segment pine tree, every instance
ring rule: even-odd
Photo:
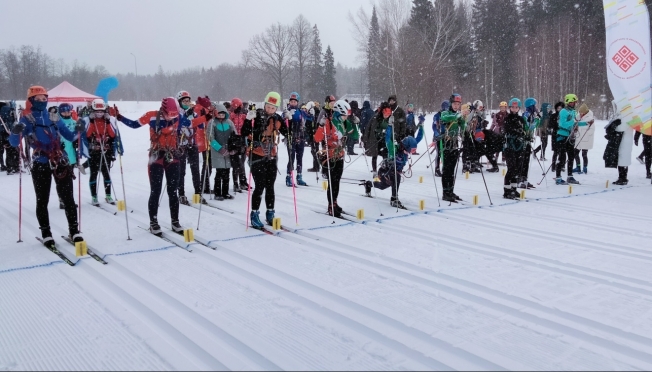
[[[410,18],[408,23],[410,27],[422,34],[427,35],[429,34],[429,30],[433,23],[433,17],[434,7],[432,1],[428,0],[413,0],[413,6],[412,6]]]
[[[381,101],[383,98],[383,71],[381,63],[381,43],[380,28],[375,6],[373,6],[367,49],[367,64],[368,88],[371,101]]]
[[[306,98],[310,100],[315,100],[319,102],[323,99],[322,94],[322,89],[324,82],[324,68],[322,60],[322,46],[319,31],[316,24],[314,24],[312,32],[312,39],[308,59],[306,89]]]
[[[337,91],[336,72],[335,64],[334,60],[334,56],[330,47],[328,46],[325,53],[324,62],[324,75],[323,90],[324,96],[331,95],[335,95]]]

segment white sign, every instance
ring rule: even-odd
[[[606,37],[606,57],[608,81],[613,95],[620,111],[620,117],[634,129],[648,135],[652,135],[652,92],[650,46],[650,28],[647,8],[644,0],[603,0],[605,15]]]

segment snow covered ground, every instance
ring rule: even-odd
[[[195,237],[215,249],[196,243],[187,246],[191,253],[139,229],[148,225],[147,128],[135,130],[120,125],[125,144],[124,170],[131,241],[127,237],[124,214],[105,204],[106,211],[89,205],[88,176],[82,176],[82,230],[89,245],[109,263],[105,266],[89,257],[75,258],[73,247],[58,239],[61,250],[78,263],[72,268],[39,244],[31,176],[23,175],[23,242],[18,244],[18,177],[1,174],[0,275],[0,370],[209,370],[328,369],[332,370],[551,369],[652,370],[652,218],[649,180],[644,179],[644,167],[634,160],[626,187],[606,187],[606,180],[615,181],[617,171],[603,168],[603,122],[599,122],[588,175],[576,175],[582,186],[555,186],[550,176],[526,195],[527,201],[502,200],[502,174],[485,174],[493,205],[489,201],[480,174],[458,175],[456,191],[466,202],[479,194],[480,206],[438,204],[426,155],[413,167],[413,176],[401,185],[400,198],[410,211],[397,211],[389,206],[390,190],[378,191],[378,199],[364,198],[362,186],[343,183],[339,203],[350,214],[364,208],[364,223],[334,219],[318,212],[326,210],[326,194],[312,172],[303,174],[310,186],[296,189],[299,223],[295,223],[291,189],[284,185],[286,154],[281,150],[281,173],[276,182],[276,211],[286,229],[274,237],[245,227],[247,194],[237,194],[233,201],[212,202],[234,213],[204,206]],[[66,233],[67,226],[53,187],[49,210],[55,238]],[[123,115],[134,119],[159,103],[119,103]],[[364,158],[353,159],[343,177],[358,179],[369,177]],[[181,224],[196,229],[199,210],[181,205]],[[169,226],[167,196],[163,196],[159,220],[164,227]],[[530,181],[536,185],[542,173],[537,161],[531,161]],[[118,199],[123,199],[118,165],[112,171]],[[419,200],[425,200],[426,211],[419,211]],[[310,166],[310,154],[307,150],[303,161]],[[189,171],[185,188],[192,191]]]

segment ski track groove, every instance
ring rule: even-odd
[[[565,337],[579,338],[586,342],[592,343],[600,348],[602,353],[612,350],[616,350],[628,358],[634,358],[642,361],[644,365],[649,362],[649,358],[650,354],[591,335],[573,329],[558,323],[525,313],[521,313],[513,310],[502,304],[496,304],[483,299],[473,301],[473,295],[459,290],[453,290],[453,292],[457,292],[462,294],[462,296],[456,295],[452,296],[466,299],[484,306],[488,305],[493,310],[498,313],[507,313],[511,315],[516,315],[521,321],[525,321],[525,324],[515,324],[520,322],[516,322],[504,324],[500,327],[499,325],[493,325],[504,330],[511,330],[510,336],[506,340],[512,340],[515,332],[527,330],[531,328],[540,328],[539,323],[546,323],[547,328],[560,332]],[[420,296],[424,296],[428,298],[428,302],[436,303],[441,301],[436,301],[437,295],[425,292],[421,290],[415,290],[406,286],[406,288],[398,288],[392,293],[394,296],[393,305],[390,296],[385,300],[391,302],[380,301],[376,301],[374,309],[359,304],[354,300],[348,298],[343,295],[321,288],[331,295],[347,300],[367,313],[373,312],[389,319],[382,319],[384,325],[395,323],[407,327],[414,332],[426,338],[422,342],[427,341],[427,337],[437,337],[428,334],[421,330],[427,323],[424,321],[420,322],[409,315],[405,315],[410,319],[409,322],[420,323],[414,326],[407,324],[405,319],[401,321],[384,313],[391,312],[393,306],[395,306],[395,313],[404,313],[405,309],[402,305],[406,302],[412,302]],[[514,369],[518,369],[519,363],[528,364],[541,357],[531,352],[527,357],[519,353],[514,354],[508,358],[504,356],[496,356],[492,353],[503,353],[506,351],[501,347],[497,347],[491,353],[487,350],[485,344],[479,345],[473,345],[473,340],[468,338],[452,346],[457,347],[462,347],[466,352],[477,356],[477,358],[482,358],[491,363],[495,363],[502,368]],[[255,257],[249,257],[243,253],[235,251],[231,249],[222,249],[217,252],[225,252],[251,263],[256,267],[266,270],[272,274],[282,278],[286,277],[286,281],[290,282],[298,280],[304,284],[295,283],[314,292],[315,292],[315,287],[319,288],[317,284],[310,283],[295,274],[291,274],[270,265],[273,260],[269,257],[265,257],[266,263],[260,262],[259,254],[251,254]],[[521,337],[524,337],[529,340],[522,345],[526,345],[539,342],[539,346],[553,347],[545,342],[547,341],[552,342],[550,338],[558,338],[560,335],[551,336],[547,339],[542,340],[537,338],[534,334],[526,335],[521,333]],[[366,297],[365,294],[368,289],[360,288],[360,290],[349,293],[349,296],[356,299]],[[359,267],[355,271],[353,267],[348,272],[356,271],[357,273],[355,281],[361,281],[364,276]],[[276,256],[273,258],[287,262],[292,262],[293,254],[282,258]],[[473,319],[488,319],[493,318],[489,315],[479,316],[477,313]],[[601,354],[596,353],[592,350],[582,350],[585,352],[594,355],[591,357],[597,357]],[[441,319],[432,319],[434,325],[441,327]],[[301,262],[295,264],[290,266],[294,268],[301,267]],[[313,279],[320,283],[324,282],[326,278]],[[499,316],[493,315],[496,317],[505,323],[504,319],[504,315]],[[320,257],[320,262],[323,262],[324,257]],[[565,348],[561,345],[557,345],[558,348]],[[542,363],[547,358],[541,358]],[[386,272],[387,268],[380,268]],[[343,289],[341,284],[338,289]],[[534,331],[537,335],[540,332]],[[496,321],[495,318],[492,323]]]

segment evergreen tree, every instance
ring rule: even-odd
[[[319,31],[316,24],[314,24],[312,32],[312,37],[307,64],[306,94],[305,97],[309,100],[315,100],[319,102],[323,99],[322,93],[324,82],[324,67],[322,57],[322,46]]]
[[[410,18],[408,24],[412,28],[416,31],[424,35],[430,35],[430,30],[433,24],[434,12],[434,8],[433,4],[431,0],[413,0]]]
[[[325,53],[324,62],[324,73],[323,94],[324,98],[327,95],[335,95],[337,91],[336,72],[334,57],[330,46],[328,46]]]
[[[381,63],[381,43],[380,28],[375,6],[373,8],[368,40],[366,57],[367,61],[368,88],[371,101],[381,101],[383,98],[383,77],[384,73]]]

